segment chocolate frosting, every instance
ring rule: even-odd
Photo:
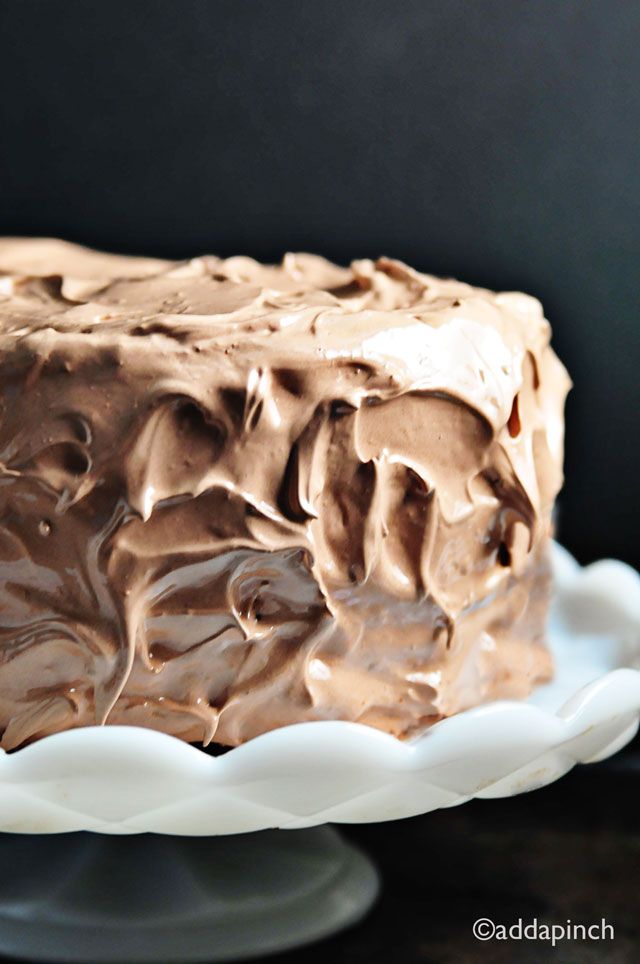
[[[344,269],[310,254],[287,254],[280,266],[209,256],[178,263],[102,254],[53,240],[0,240],[0,731],[5,749],[69,726],[109,722],[148,725],[192,741],[235,744],[279,725],[310,719],[354,719],[406,737],[436,719],[487,699],[524,695],[552,670],[543,637],[548,585],[545,561],[553,502],[562,480],[563,404],[570,380],[549,345],[550,329],[537,300],[519,293],[495,293],[420,273],[393,259],[361,260]]]

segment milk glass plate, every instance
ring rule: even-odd
[[[93,727],[56,734],[11,754],[0,754],[0,839],[0,864],[11,871],[0,876],[0,954],[33,960],[91,962],[231,961],[298,947],[359,921],[376,899],[379,877],[369,860],[325,824],[389,821],[463,803],[471,798],[509,796],[549,784],[575,765],[609,757],[634,736],[640,715],[640,576],[620,562],[602,561],[583,570],[562,547],[553,546],[555,594],[550,621],[550,643],[556,662],[555,679],[524,702],[493,702],[442,721],[413,741],[403,742],[368,727],[346,722],[307,723],[281,728],[216,758],[162,733],[131,727]],[[59,836],[78,829],[95,833]],[[267,827],[299,831],[286,834]]]
[[[473,797],[505,797],[550,783],[575,765],[603,759],[626,744],[637,730],[640,713],[640,673],[636,667],[640,648],[640,576],[622,563],[607,559],[582,569],[561,546],[553,549],[555,595],[550,622],[550,643],[556,662],[555,679],[523,702],[503,701],[486,704],[440,722],[414,740],[405,743],[370,727],[340,721],[303,723],[274,730],[216,758],[165,734],[141,728],[112,726],[81,728],[50,736],[12,754],[0,753],[0,831],[39,834],[84,830],[118,835],[145,832],[187,835],[237,834],[270,828],[299,829],[326,823],[350,823],[395,820],[462,803]]]

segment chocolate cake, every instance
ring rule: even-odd
[[[549,345],[550,329],[537,300],[519,293],[495,293],[423,274],[389,258],[355,261],[348,269],[307,254],[287,254],[280,266],[265,266],[245,257],[202,257],[179,263],[106,255],[52,240],[4,239],[0,244],[0,731],[5,750],[70,727],[107,723],[149,726],[192,742],[234,745],[286,723],[333,719],[356,721],[408,738],[443,717],[488,700],[524,697],[553,671],[544,633],[550,583],[547,560],[553,503],[562,480],[563,402],[570,381]]]

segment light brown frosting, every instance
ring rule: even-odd
[[[195,741],[235,744],[279,725],[309,719],[354,719],[406,737],[436,719],[488,699],[524,695],[552,669],[543,636],[548,590],[545,560],[553,502],[562,480],[563,405],[570,380],[549,345],[550,329],[537,300],[520,293],[495,293],[422,274],[386,257],[341,268],[312,255],[287,254],[280,266],[206,256],[182,264],[107,255],[51,240],[0,240],[0,729],[6,749],[55,730],[97,722],[139,723]]]

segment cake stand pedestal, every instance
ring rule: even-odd
[[[200,838],[142,835],[120,837],[85,834],[41,836],[1,835],[0,846],[0,954],[34,961],[105,962],[207,962],[245,959],[297,947],[326,936],[358,921],[370,908],[378,893],[378,875],[366,857],[327,826],[287,833],[272,831],[241,835]]]

